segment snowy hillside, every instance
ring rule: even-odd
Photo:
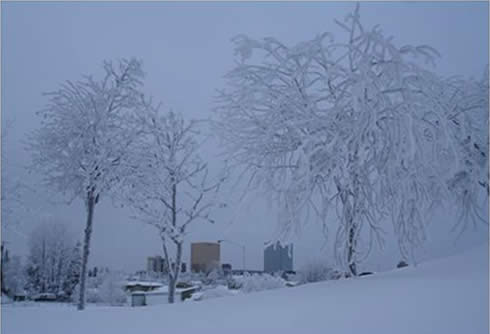
[[[399,333],[442,333],[446,334],[457,333],[488,333],[488,244],[474,248],[459,255],[391,272],[354,279],[311,284],[294,288],[288,288],[197,302],[186,302],[181,304],[134,308],[126,307],[91,307],[80,313],[73,307],[48,306],[40,307],[19,307],[7,305],[2,307],[2,334],[48,333],[52,334],[123,333],[234,333],[384,333],[388,334]]]

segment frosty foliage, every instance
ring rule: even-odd
[[[310,283],[338,279],[340,276],[339,272],[334,269],[330,266],[322,261],[316,260],[317,261],[312,261],[304,265],[297,273],[296,277],[301,284]]]
[[[108,271],[102,271],[100,274],[94,277],[89,277],[87,281],[87,288],[85,296],[87,302],[97,304],[115,306],[121,306],[127,304],[127,296],[123,285],[124,277],[116,272]],[[73,296],[78,296],[80,286],[76,285]],[[74,297],[73,302],[79,302]]]
[[[226,284],[226,280],[222,269],[218,267],[215,267],[210,271],[202,281],[204,284],[209,285]]]
[[[67,81],[56,91],[44,94],[50,99],[46,107],[37,113],[41,118],[41,128],[35,131],[31,137],[30,146],[33,156],[33,166],[41,170],[46,182],[57,190],[74,198],[78,197],[87,200],[89,195],[97,199],[117,181],[120,171],[123,166],[122,160],[127,156],[128,148],[134,140],[134,132],[138,130],[128,121],[133,112],[144,109],[145,103],[141,92],[143,75],[141,64],[137,59],[120,60],[117,64],[108,61],[104,62],[104,77],[98,80],[88,75],[78,82]]]
[[[71,199],[80,198],[85,202],[87,213],[81,274],[80,301],[78,307],[81,311],[84,307],[85,277],[89,251],[94,209],[101,195],[105,195],[127,175],[128,157],[140,129],[132,121],[134,114],[147,108],[148,102],[141,91],[144,77],[141,62],[135,59],[123,59],[115,63],[106,60],[103,65],[103,77],[99,79],[87,75],[80,81],[67,81],[56,91],[47,94],[48,102],[45,108],[37,113],[41,118],[41,127],[32,133],[29,143],[33,158],[32,168],[43,175],[46,183],[59,192],[69,195]]]
[[[50,221],[44,221],[31,233],[29,244],[29,252],[25,269],[26,281],[26,287],[29,294],[33,295],[41,293],[51,293],[56,295],[61,298],[66,298],[72,295],[75,285],[78,285],[80,274],[81,254],[80,243],[76,242],[73,236],[62,222]]]
[[[218,205],[217,194],[223,179],[213,180],[209,177],[207,163],[203,161],[199,155],[198,133],[197,122],[193,121],[185,121],[180,114],[171,111],[162,113],[158,108],[152,108],[139,115],[134,121],[142,131],[133,150],[131,171],[124,184],[123,190],[125,201],[134,211],[134,218],[155,227],[161,240],[166,263],[175,264],[173,268],[169,268],[169,302],[173,302],[173,295],[181,267],[182,251],[183,243],[191,224],[201,221],[214,223],[210,216],[212,209]]]
[[[26,282],[26,277],[23,265],[19,256],[14,256],[8,260],[10,261],[4,261],[2,265],[3,277],[2,286],[8,293],[8,295],[13,296],[17,294],[24,294]]]
[[[241,277],[235,279],[240,285],[240,291],[247,293],[256,292],[266,290],[282,288],[286,286],[286,281],[280,277],[267,274],[256,274],[252,275],[245,275]]]
[[[98,290],[99,297],[101,302],[108,305],[114,306],[118,306],[123,305],[127,303],[127,296],[124,290],[122,283],[122,277],[112,272],[108,272],[104,277],[103,281]]]
[[[217,127],[232,161],[250,175],[250,186],[263,188],[280,207],[279,223],[285,236],[292,232],[313,212],[322,222],[326,234],[334,213],[340,222],[335,234],[334,248],[337,260],[353,274],[357,273],[356,265],[366,258],[375,242],[383,244],[384,221],[392,221],[404,257],[410,256],[412,250],[424,241],[428,215],[436,205],[455,201],[461,210],[460,221],[464,224],[471,218],[481,221],[476,204],[482,189],[488,190],[488,71],[481,81],[443,78],[428,70],[422,62],[434,64],[439,54],[429,46],[399,46],[377,26],[369,29],[362,25],[358,6],[343,22],[335,21],[346,32],[339,40],[327,33],[293,46],[288,46],[273,38],[254,40],[240,35],[234,40],[240,61],[227,75],[230,88],[222,92],[219,98]]]

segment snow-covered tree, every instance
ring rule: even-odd
[[[1,270],[4,271],[2,284],[4,288],[8,293],[8,295],[13,297],[16,294],[23,293],[26,281],[21,259],[19,256],[16,255],[11,257],[8,261],[3,264],[5,267]]]
[[[72,249],[69,255],[68,268],[65,277],[64,276],[63,290],[66,296],[72,297],[74,292],[75,287],[79,284],[80,280],[80,275],[82,258],[81,253],[81,243],[78,241]]]
[[[76,251],[74,239],[64,224],[57,222],[47,222],[38,225],[31,235],[29,243],[29,254],[27,260],[26,270],[27,274],[27,285],[28,289],[31,294],[42,293],[52,293],[61,297],[69,295],[74,288],[73,275],[73,265],[80,262],[80,253]]]
[[[442,93],[444,97],[443,103],[447,105],[445,116],[448,121],[447,128],[456,157],[453,177],[449,181],[448,187],[456,197],[460,210],[458,220],[462,231],[467,223],[472,222],[485,221],[485,217],[481,216],[483,210],[478,204],[482,202],[483,209],[487,208],[487,197],[480,194],[483,189],[488,197],[489,191],[488,155],[489,148],[488,143],[488,129],[489,125],[488,110],[489,73],[487,68],[480,80],[465,80],[461,78],[452,78],[448,79]]]
[[[81,266],[81,277],[78,309],[84,309],[84,297],[86,273],[93,222],[94,209],[100,198],[108,193],[124,174],[125,159],[135,138],[137,130],[129,120],[131,114],[145,108],[146,103],[141,92],[143,73],[140,60],[120,60],[116,63],[104,62],[102,79],[97,79],[88,75],[78,82],[66,81],[58,90],[47,94],[49,101],[46,107],[38,113],[42,123],[41,128],[34,132],[30,141],[33,158],[33,169],[43,174],[47,184],[56,190],[69,195],[71,200],[78,198],[84,200],[87,216],[83,247],[83,258]]]
[[[199,221],[214,222],[210,217],[211,210],[219,204],[217,198],[218,190],[223,178],[210,182],[207,163],[202,160],[199,155],[198,132],[196,121],[185,122],[181,115],[171,111],[163,113],[156,108],[143,115],[138,120],[144,132],[139,141],[133,160],[133,168],[127,180],[125,190],[125,198],[129,206],[133,209],[135,214],[134,218],[155,227],[161,240],[166,263],[176,264],[168,268],[169,282],[169,303],[173,303],[176,284],[179,276],[182,259],[182,250],[185,237],[192,223]]]
[[[478,82],[461,81],[457,83],[439,76],[429,70],[425,64],[434,63],[439,54],[429,46],[398,46],[376,26],[368,29],[362,25],[357,4],[355,11],[347,16],[344,22],[335,21],[346,33],[337,41],[331,33],[324,33],[311,40],[288,46],[273,38],[253,40],[245,36],[235,37],[236,52],[240,58],[235,67],[227,75],[230,87],[221,93],[218,108],[219,119],[217,126],[231,160],[251,174],[251,184],[265,189],[280,206],[279,222],[285,236],[292,231],[313,212],[319,217],[326,233],[332,221],[331,211],[336,212],[338,224],[334,244],[336,258],[352,275],[357,275],[357,265],[367,257],[374,242],[383,243],[384,222],[391,219],[398,238],[401,252],[405,257],[425,239],[426,215],[438,204],[459,198],[463,212],[473,212],[479,184],[488,187],[487,159],[482,157],[488,150],[488,79]],[[466,136],[477,139],[478,150]]]

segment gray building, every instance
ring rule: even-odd
[[[269,246],[264,249],[264,272],[271,273],[282,271],[293,271],[293,245],[291,244],[283,246],[278,242]]]
[[[147,258],[147,272],[150,272],[163,273],[167,271],[167,268],[165,259],[160,256],[156,256]]]

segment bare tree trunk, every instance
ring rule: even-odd
[[[354,173],[353,178],[352,192],[351,194],[352,198],[352,202],[349,206],[349,216],[347,236],[348,248],[347,260],[349,269],[352,276],[357,276],[358,273],[357,270],[356,256],[358,232],[357,218],[358,210],[359,182],[357,173]],[[356,147],[354,158],[355,161],[357,161],[358,148]]]
[[[349,224],[348,239],[348,256],[347,260],[351,275],[353,276],[357,276],[357,268],[354,256],[355,256],[356,247],[355,238],[356,228],[353,223],[353,221]]]
[[[47,278],[46,267],[46,253],[45,240],[44,238],[42,242],[41,261],[41,275],[40,280],[41,278],[41,285],[40,283],[41,289],[40,293],[41,292],[42,293],[46,292],[46,282]]]
[[[80,283],[79,300],[77,308],[79,310],[84,310],[85,306],[85,295],[86,275],[87,265],[89,253],[91,233],[92,233],[93,218],[93,214],[96,200],[91,192],[88,196],[87,207],[87,220],[86,224],[84,242],[83,249],[82,264],[80,278]]]
[[[178,281],[179,276],[181,267],[182,249],[182,243],[177,243],[176,245],[177,249],[176,260],[174,269],[172,269],[172,273],[169,277],[169,289],[168,302],[170,303],[174,303],[175,299],[175,295],[176,285]]]
[[[4,278],[4,276],[5,266],[8,261],[7,257],[8,257],[6,249],[4,253],[4,243],[2,240],[1,247],[1,258],[0,273],[1,277],[0,278],[1,292],[7,294],[8,294],[8,291],[5,285]]]
[[[174,241],[177,248],[177,252],[175,262],[175,268],[170,268],[169,282],[169,286],[168,303],[171,304],[175,302],[175,293],[177,281],[179,276],[180,270],[182,251],[182,243]],[[176,213],[177,213],[176,203],[177,187],[174,179],[172,175],[172,180],[173,184],[172,189],[172,223],[173,227],[176,227],[177,219]]]
[[[168,292],[169,290],[168,297],[168,303],[170,304],[174,303],[175,293],[176,281],[173,274],[169,275],[169,287]]]
[[[4,285],[4,246],[2,241],[1,246],[1,256],[0,273],[0,289],[3,294],[5,290]]]
[[[342,188],[338,182],[337,184],[337,188],[340,195],[341,201],[345,211],[344,215],[346,220],[347,228],[347,238],[345,241],[347,245],[347,263],[351,276],[357,276],[357,266],[355,261],[356,245],[356,232],[357,227],[355,224],[355,219],[354,215],[355,211],[355,203],[353,206],[349,201],[349,193]],[[354,203],[356,198],[353,198]]]

